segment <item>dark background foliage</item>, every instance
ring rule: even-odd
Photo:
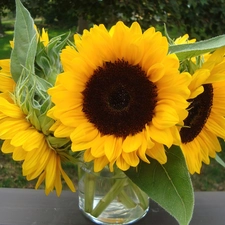
[[[120,20],[124,21],[128,26],[134,21],[138,21],[144,29],[146,29],[151,26],[163,27],[164,22],[169,30],[175,30],[177,36],[187,33],[193,38],[202,39],[219,35],[225,33],[225,0],[160,0],[156,1],[140,0],[119,0],[117,1],[111,0],[36,0],[22,0],[23,4],[28,8],[33,18],[40,17],[44,18],[47,25],[51,26],[55,25],[69,28],[80,25],[80,31],[89,25],[103,23],[108,27],[109,27],[117,21]],[[14,12],[15,8],[15,4],[14,0],[0,0],[0,16],[5,16],[8,9]]]

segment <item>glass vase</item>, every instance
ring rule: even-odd
[[[114,169],[114,173],[109,171],[108,167],[105,167],[102,171],[97,173],[93,172],[93,168],[91,164],[80,165],[78,175],[79,180],[78,184],[79,198],[79,207],[83,214],[91,220],[97,224],[130,224],[135,222],[145,216],[148,210],[149,206],[149,200],[148,195],[144,192],[127,177],[122,171],[118,169]]]

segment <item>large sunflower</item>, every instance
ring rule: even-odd
[[[62,188],[61,176],[62,176],[71,190],[75,191],[74,185],[61,166],[61,161],[69,161],[69,157],[68,154],[52,145],[54,137],[52,137],[50,133],[47,137],[41,130],[36,129],[29,119],[27,114],[23,112],[19,104],[17,104],[15,93],[16,85],[17,85],[12,78],[10,71],[10,59],[5,60],[0,60],[0,102],[0,139],[4,140],[1,151],[4,153],[12,153],[12,156],[15,161],[24,161],[22,165],[23,175],[29,180],[38,178],[36,186],[37,189],[45,179],[45,191],[48,195],[55,187],[58,197],[60,195]],[[45,123],[48,120],[44,120]]]
[[[224,56],[225,48],[221,48],[214,52],[203,65],[201,69],[197,70],[193,75],[192,81],[189,87],[191,91],[190,102],[188,109],[189,113],[187,118],[184,121],[184,126],[180,131],[181,138],[182,142],[181,147],[187,162],[188,167],[191,174],[196,172],[199,173],[203,162],[209,164],[210,160],[209,157],[215,157],[217,152],[221,151],[221,147],[217,137],[225,138],[225,62]]]
[[[61,55],[64,72],[58,76],[55,86],[48,91],[55,105],[48,114],[57,121],[52,128],[56,137],[70,137],[72,141],[72,151],[85,150],[84,157],[85,162],[94,160],[94,171],[100,171],[105,165],[109,164],[111,169],[115,163],[122,170],[126,170],[131,166],[136,167],[139,163],[140,159],[149,163],[147,156],[154,158],[162,164],[167,161],[164,146],[170,147],[174,143],[179,143],[179,134],[175,125],[187,116],[186,108],[188,104],[186,100],[190,94],[188,87],[190,80],[190,74],[178,74],[179,60],[173,55],[167,55],[168,49],[168,40],[153,28],[148,29],[143,33],[138,23],[133,23],[131,27],[124,26],[123,22],[119,22],[108,31],[103,25],[95,26],[89,31],[85,30],[82,36],[75,35],[76,48],[69,46],[64,49]]]

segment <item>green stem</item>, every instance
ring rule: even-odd
[[[88,214],[89,213],[91,212],[93,208],[93,204],[94,200],[95,190],[96,176],[94,174],[90,173],[86,173],[84,174],[85,178],[84,176],[84,181],[85,185],[84,183],[85,188],[84,192],[85,200],[85,210]]]
[[[121,191],[124,186],[124,184],[126,181],[126,179],[117,179],[110,190],[98,203],[91,213],[93,217],[98,217],[107,207],[116,197]]]
[[[145,211],[149,206],[149,199],[146,193],[144,192],[135,184],[129,179],[128,179],[130,184],[132,187],[136,195],[139,200],[139,204]]]
[[[133,201],[127,193],[123,190],[119,193],[118,197],[119,201],[125,206],[129,209],[136,207],[137,204]]]

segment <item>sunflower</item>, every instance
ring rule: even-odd
[[[0,93],[0,139],[5,140],[2,146],[2,153],[12,153],[13,160],[18,161],[24,161],[22,165],[23,175],[26,176],[27,180],[32,180],[39,177],[36,186],[37,189],[42,182],[42,181],[46,179],[45,186],[45,191],[48,195],[55,187],[58,197],[60,194],[62,189],[61,176],[62,176],[72,191],[75,191],[73,184],[62,168],[61,161],[66,159],[65,155],[61,154],[52,148],[49,143],[44,134],[34,128],[30,122],[26,118],[26,116],[17,105],[15,105],[10,96],[5,93]]]
[[[49,39],[48,32],[44,30],[46,29],[42,28],[42,30],[40,38],[40,42],[42,42],[45,47],[49,44]]]
[[[196,172],[199,173],[203,162],[209,165],[210,161],[210,157],[215,158],[217,152],[221,151],[221,147],[217,137],[225,139],[225,68],[225,60],[224,58],[225,48],[220,48],[213,53],[203,65],[201,69],[197,70],[193,75],[191,84],[190,85],[191,95],[189,100],[190,104],[188,108],[189,113],[187,117],[184,121],[184,127],[181,128],[180,133],[182,142],[181,147],[187,162],[188,167],[191,174]]]
[[[196,39],[189,39],[189,35],[188,34],[184,34],[186,35],[181,36],[178,38],[176,38],[173,44],[177,45],[188,44],[195,43],[196,41]],[[210,57],[211,53],[209,52],[206,53],[197,57],[193,57],[190,59],[188,59],[188,61],[191,60],[194,64],[196,68],[196,64],[197,66],[201,66],[201,64],[201,63],[205,61]],[[191,69],[190,68],[186,69],[190,72],[191,72]],[[184,69],[179,69],[182,70]],[[199,63],[200,65],[198,65]],[[190,67],[190,64],[189,65]]]
[[[135,167],[139,164],[140,160],[150,163],[148,156],[155,159],[161,164],[166,163],[167,159],[165,152],[164,145],[169,148],[173,143],[179,143],[179,133],[175,125],[187,116],[186,108],[188,104],[186,100],[190,93],[188,87],[191,78],[189,74],[185,73],[181,75],[178,70],[179,62],[175,55],[167,55],[168,49],[168,41],[160,32],[156,32],[154,28],[150,28],[143,33],[138,23],[134,22],[130,28],[119,22],[108,31],[103,25],[95,26],[89,31],[85,30],[82,36],[74,35],[76,47],[68,46],[63,50],[61,56],[64,72],[58,75],[55,87],[48,89],[49,93],[55,106],[49,111],[48,115],[56,120],[52,128],[56,137],[70,137],[72,144],[72,151],[79,151],[84,150],[84,162],[94,161],[94,171],[100,171],[104,166],[109,165],[112,171],[114,163],[123,171],[127,170],[130,166]]]
[[[189,35],[188,34],[184,34],[184,35],[179,37],[175,39],[174,44],[179,45],[180,44],[195,43],[196,41],[196,39],[189,39]]]
[[[4,140],[1,151],[4,153],[12,153],[12,158],[16,161],[23,161],[22,168],[24,177],[25,175],[28,180],[38,179],[35,187],[38,188],[45,179],[45,191],[47,195],[55,188],[58,196],[60,195],[62,188],[61,175],[69,187],[73,191],[75,191],[74,185],[63,169],[61,163],[70,160],[70,156],[64,151],[63,152],[60,145],[54,145],[55,140],[51,134],[47,135],[41,132],[43,130],[38,130],[31,122],[30,115],[26,114],[22,108],[18,103],[16,94],[16,90],[20,84],[16,84],[12,78],[10,71],[10,59],[0,60],[0,103],[0,139]],[[66,145],[68,141],[59,140],[58,143],[62,142]],[[47,120],[42,118],[45,124]]]

